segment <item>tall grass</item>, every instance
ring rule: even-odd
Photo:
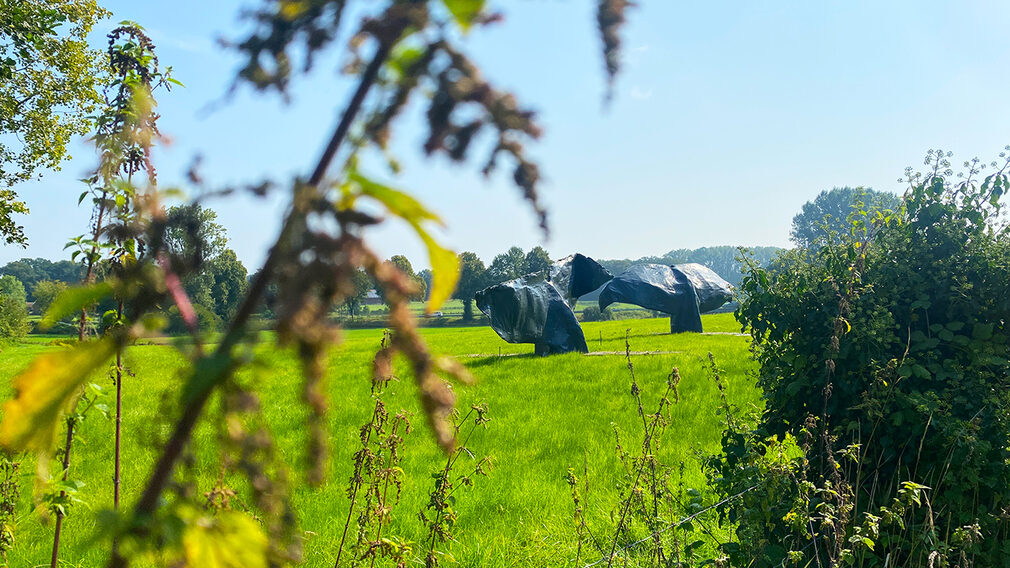
[[[444,544],[442,565],[485,566],[566,566],[575,556],[576,544],[572,534],[571,490],[564,476],[571,465],[586,463],[593,496],[584,513],[589,523],[603,523],[611,510],[601,504],[619,500],[618,487],[603,483],[622,467],[615,454],[610,422],[631,426],[641,422],[634,399],[628,395],[629,382],[624,350],[626,329],[634,351],[659,351],[663,354],[636,356],[634,369],[643,393],[661,393],[671,369],[678,366],[682,378],[678,388],[683,403],[672,406],[660,458],[666,463],[684,463],[683,482],[686,487],[704,487],[705,477],[698,462],[698,453],[719,451],[721,427],[719,392],[706,371],[707,353],[713,351],[726,377],[731,377],[730,402],[743,407],[760,405],[760,396],[748,377],[753,370],[747,338],[728,334],[669,334],[666,318],[585,324],[591,351],[616,351],[619,355],[533,357],[531,345],[504,344],[489,328],[429,329],[422,332],[434,352],[458,355],[478,378],[477,385],[457,387],[459,409],[485,402],[492,411],[492,426],[474,431],[469,444],[496,459],[494,475],[480,480],[455,506],[458,520],[453,532],[455,541]],[[328,428],[335,448],[329,477],[320,488],[294,487],[294,506],[304,540],[306,566],[333,566],[347,512],[346,482],[352,473],[351,453],[359,446],[358,427],[369,420],[374,404],[370,390],[373,355],[382,335],[382,330],[346,331],[344,348],[332,356],[329,386],[334,408]],[[124,392],[123,507],[131,506],[170,427],[171,405],[182,382],[177,372],[183,362],[175,349],[160,344],[129,347],[123,358],[140,379]],[[291,352],[272,350],[261,353],[262,366],[242,373],[240,381],[256,384],[280,459],[292,465],[305,459],[305,408],[299,401],[300,364]],[[429,503],[430,474],[445,467],[445,455],[421,426],[404,445],[401,464],[406,474],[400,500],[382,531],[421,544],[429,533],[416,515]],[[112,476],[112,421],[93,419],[80,427],[81,449],[70,476],[84,481],[88,508],[112,509],[112,493],[104,490]],[[31,510],[31,478],[25,478],[16,523],[15,544],[9,555],[10,566],[34,566],[48,560],[51,530]],[[88,546],[96,531],[89,515],[68,515],[63,557],[69,566],[95,566],[104,563],[102,547]],[[215,433],[213,415],[194,433],[192,472],[201,491],[211,491],[221,475],[209,450]],[[0,399],[10,396],[9,378],[48,346],[30,342],[5,348],[0,359]],[[421,415],[412,381],[390,382],[383,397],[388,406]],[[730,314],[703,316],[707,332],[739,332]],[[241,495],[247,490],[235,475],[223,480]],[[411,376],[405,363],[395,361],[394,376]],[[221,413],[219,400],[214,402],[212,413]]]

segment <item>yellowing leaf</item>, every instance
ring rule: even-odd
[[[411,223],[420,223],[424,221],[433,221],[439,224],[444,225],[441,219],[413,197],[406,193],[375,182],[352,170],[348,175],[349,181],[357,184],[361,194],[369,196],[379,201],[393,214]]]
[[[266,568],[268,564],[266,557],[268,541],[259,524],[247,515],[232,511],[224,511],[212,517],[200,517],[187,527],[183,535],[183,546],[187,566],[205,568]]]
[[[464,31],[468,30],[478,15],[483,11],[486,1],[484,0],[441,0],[460,26]]]
[[[432,271],[432,280],[429,301],[426,309],[429,314],[441,307],[454,291],[459,277],[459,260],[457,255],[452,251],[442,247],[419,226],[412,223],[413,227],[427,247]]]
[[[93,342],[83,343],[68,350],[44,354],[34,359],[28,368],[13,379],[15,397],[3,404],[3,417],[0,423],[0,445],[11,451],[33,450],[45,453],[51,451],[61,415],[70,410],[87,378],[113,355],[117,344],[110,336]]]
[[[79,311],[84,307],[88,306],[109,295],[113,291],[110,282],[102,282],[92,285],[71,287],[60,293],[50,306],[40,323],[40,328],[45,329],[49,328],[66,316]]]
[[[353,170],[348,176],[349,181],[357,185],[361,194],[371,197],[382,203],[390,212],[408,223],[414,230],[427,248],[433,275],[427,310],[429,313],[438,309],[450,297],[454,290],[459,277],[459,260],[454,252],[439,245],[424,228],[422,224],[427,221],[443,224],[440,218],[407,193],[377,183],[368,179]]]

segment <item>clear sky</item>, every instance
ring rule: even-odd
[[[900,192],[904,166],[918,166],[928,148],[952,149],[958,161],[977,155],[990,160],[1010,141],[1010,36],[1010,3],[999,1],[710,1],[638,0],[625,32],[625,64],[612,105],[602,108],[604,82],[593,0],[491,0],[507,15],[504,24],[472,35],[467,45],[492,81],[515,91],[526,105],[537,110],[546,135],[530,148],[545,174],[544,200],[549,209],[552,235],[545,243],[534,218],[504,174],[484,181],[476,163],[462,168],[424,159],[419,150],[424,132],[410,116],[395,131],[394,151],[406,167],[396,179],[378,167],[371,172],[419,196],[446,219],[445,241],[457,250],[473,250],[486,260],[514,244],[527,248],[542,243],[555,258],[577,251],[600,258],[634,258],[675,249],[728,244],[787,246],[790,218],[821,190],[850,184]],[[212,185],[280,179],[308,173],[348,97],[348,81],[337,77],[338,56],[321,59],[312,76],[294,82],[292,104],[243,89],[230,100],[223,100],[238,59],[215,43],[216,36],[237,37],[243,28],[237,14],[254,0],[105,1],[115,16],[94,34],[98,44],[116,21],[130,18],[146,26],[158,46],[160,58],[187,87],[161,95],[161,129],[173,142],[158,153],[161,184],[180,184],[193,155],[202,154],[204,176]],[[66,238],[85,232],[90,211],[75,205],[82,175],[96,163],[92,150],[80,143],[62,171],[18,188],[32,210],[23,220],[31,247],[0,247],[0,263],[26,256],[64,259]],[[253,272],[275,236],[286,195],[270,199],[232,198],[211,201],[240,258]],[[386,256],[405,252],[418,268],[427,265],[422,246],[401,226],[371,233],[372,243]]]

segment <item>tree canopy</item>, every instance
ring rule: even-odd
[[[81,265],[67,260],[62,260],[55,262],[42,258],[23,258],[9,263],[0,268],[0,274],[13,276],[22,282],[25,287],[29,291],[28,300],[32,302],[36,299],[34,295],[36,284],[45,280],[49,280],[71,284],[76,284],[80,282],[83,272]]]
[[[897,209],[901,202],[900,198],[892,193],[876,191],[870,188],[835,187],[821,192],[815,199],[804,204],[798,214],[793,217],[790,239],[800,247],[809,247],[819,242],[823,243],[834,238],[846,239],[850,232],[849,216],[862,210],[870,212]]]
[[[39,169],[58,169],[62,161],[68,158],[67,145],[73,136],[86,134],[90,128],[90,116],[101,99],[99,92],[106,77],[102,54],[88,47],[85,38],[97,22],[109,14],[93,0],[0,0],[0,187],[5,187],[0,192],[0,238],[8,244],[26,245],[27,241],[22,228],[11,219],[12,214],[29,212],[10,186],[34,177]]]
[[[473,319],[472,303],[475,293],[486,286],[485,266],[482,260],[473,252],[466,251],[459,254],[460,275],[453,298],[463,300],[463,319],[468,321]]]

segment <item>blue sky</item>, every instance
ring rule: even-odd
[[[534,217],[503,174],[485,181],[476,163],[461,168],[421,156],[423,132],[415,115],[400,122],[392,149],[406,168],[397,178],[377,166],[370,172],[419,196],[446,219],[443,239],[457,250],[473,250],[486,260],[514,244],[527,248],[542,243],[556,258],[576,251],[600,258],[634,258],[675,249],[728,244],[788,246],[789,221],[803,203],[831,186],[860,185],[901,192],[898,180],[906,165],[918,166],[928,148],[952,149],[959,161],[976,155],[991,160],[1010,140],[1010,40],[1006,35],[1010,2],[852,1],[844,2],[639,0],[625,31],[625,64],[612,105],[603,108],[604,80],[592,0],[491,0],[507,17],[502,25],[473,34],[465,42],[492,81],[515,91],[524,104],[537,110],[546,135],[530,148],[545,174],[544,200],[550,211],[552,237],[544,243]],[[309,171],[348,97],[348,82],[335,74],[341,60],[335,52],[319,61],[313,74],[294,83],[292,104],[245,89],[224,101],[238,58],[215,44],[216,36],[237,37],[243,28],[237,14],[252,1],[103,1],[115,16],[94,35],[98,43],[116,20],[131,19],[145,25],[158,46],[160,58],[187,87],[161,95],[161,127],[172,143],[157,153],[161,184],[180,184],[193,155],[202,154],[204,176],[212,185],[286,179]],[[82,142],[62,170],[18,188],[33,212],[23,219],[30,248],[0,247],[0,263],[29,255],[64,259],[66,238],[85,232],[90,211],[76,205],[80,177],[95,164],[93,152]],[[242,197],[211,201],[239,256],[252,272],[275,235],[285,194],[264,200]],[[394,223],[367,236],[384,256],[406,253],[418,268],[427,265],[422,247],[404,227]]]

